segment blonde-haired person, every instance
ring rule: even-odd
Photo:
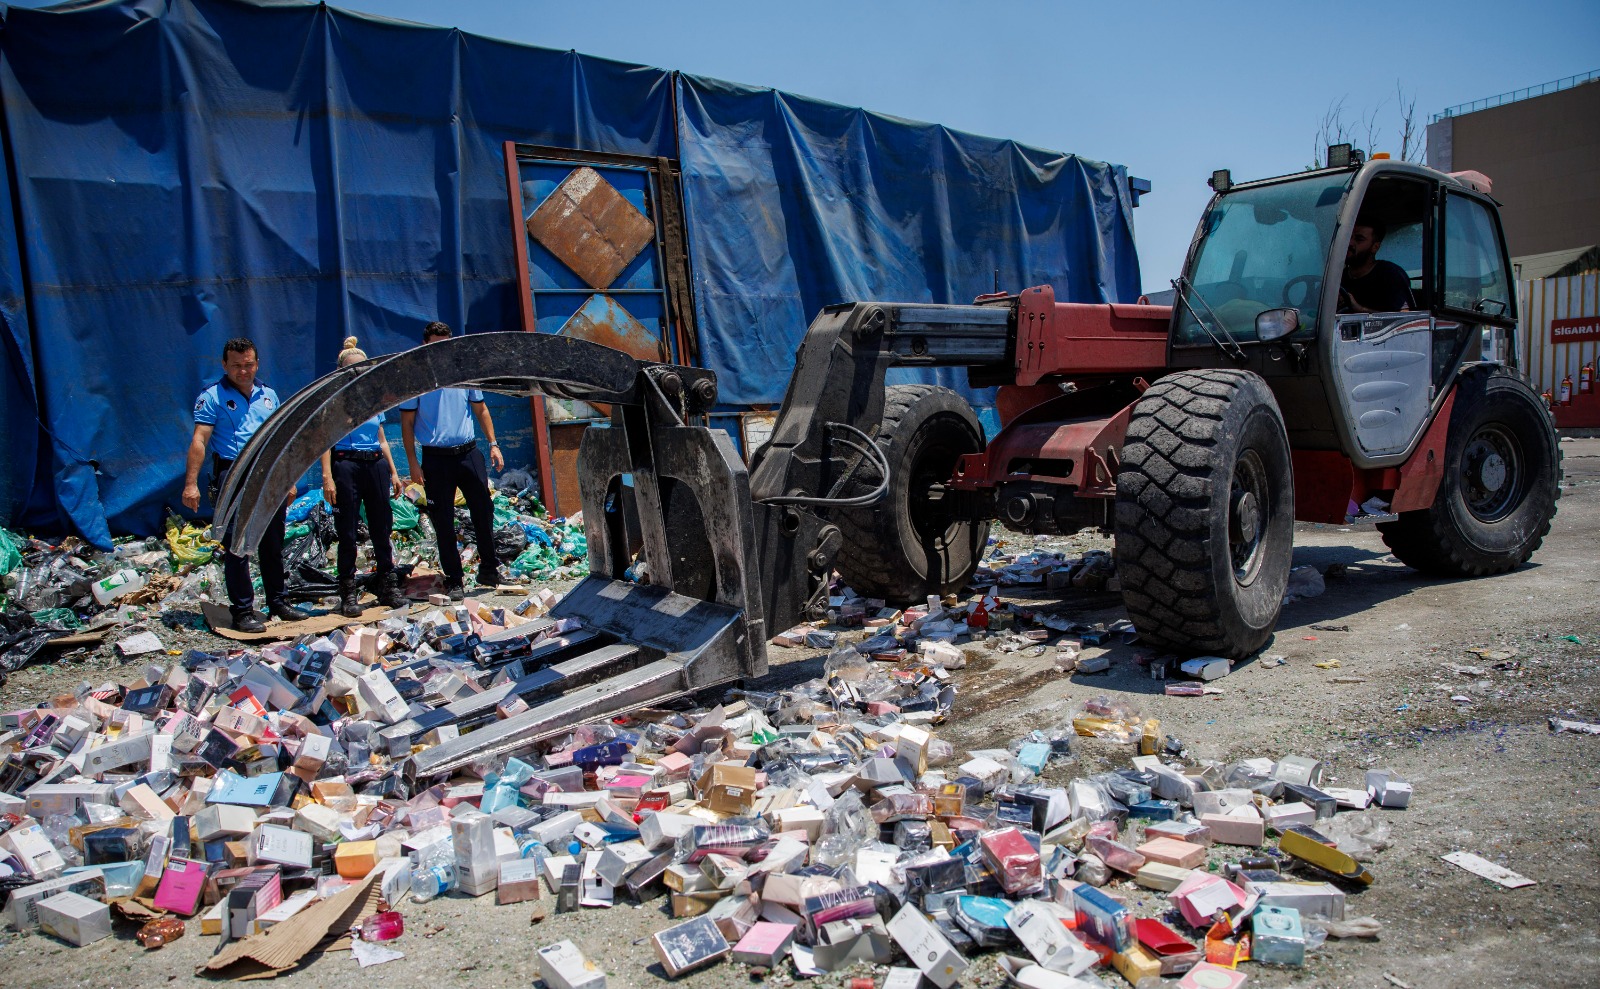
[[[336,553],[341,615],[356,618],[362,614],[355,574],[357,550],[357,527],[363,505],[374,550],[375,572],[374,589],[380,605],[397,608],[408,602],[400,592],[390,539],[393,525],[390,495],[399,496],[404,489],[382,428],[384,416],[381,412],[352,431],[322,455],[323,495],[333,505],[338,544]],[[347,337],[337,360],[340,369],[368,358],[359,347],[357,337]]]

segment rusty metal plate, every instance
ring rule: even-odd
[[[602,294],[591,295],[584,304],[558,331],[558,335],[582,339],[621,351],[637,359],[649,361],[667,361],[669,357],[664,340],[637,320],[613,297]]]
[[[592,168],[584,166],[573,170],[537,208],[525,223],[529,234],[595,289],[606,289],[655,237],[655,224],[621,195],[605,178]]]
[[[669,361],[669,355],[665,340],[638,321],[613,297],[601,293],[589,297],[584,304],[558,331],[558,335],[581,339],[621,351],[637,359],[649,361]],[[554,420],[610,415],[610,404],[574,402],[550,417]],[[547,399],[552,406],[557,400]]]

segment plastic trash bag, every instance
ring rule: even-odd
[[[72,610],[64,608],[56,608],[43,610],[32,613],[30,617],[41,627],[60,631],[73,632],[83,629],[83,623]]]
[[[518,524],[520,518],[519,514],[511,503],[510,499],[504,495],[495,495],[493,499],[494,511],[494,528],[498,530],[506,526]]]
[[[1322,594],[1326,590],[1322,574],[1314,567],[1308,565],[1294,568],[1289,572],[1283,603],[1287,604],[1297,600],[1313,598]]]
[[[497,560],[502,563],[514,560],[525,550],[529,543],[529,539],[519,523],[514,522],[496,530],[495,534],[494,547]]]
[[[50,639],[68,633],[64,630],[41,626],[33,616],[25,612],[13,611],[0,614],[0,682],[3,682],[3,674],[18,671],[36,656]]]
[[[420,521],[420,514],[416,506],[408,500],[402,499],[391,499],[390,503],[393,520],[393,528],[394,532],[409,531],[417,528]]]
[[[310,530],[322,547],[327,547],[337,541],[337,531],[330,507],[325,502],[313,506],[304,519]]]
[[[1307,950],[1316,950],[1323,946],[1328,938],[1377,938],[1381,932],[1381,924],[1377,919],[1370,917],[1355,917],[1337,921],[1318,918],[1303,918],[1303,926]]]
[[[1326,823],[1327,836],[1334,840],[1338,848],[1359,862],[1374,862],[1378,854],[1392,844],[1392,830],[1388,822],[1368,811],[1356,813],[1342,813]]]
[[[0,528],[0,575],[6,575],[22,564],[22,558],[20,548],[21,541],[5,529]]]
[[[302,522],[319,506],[326,510],[328,506],[320,488],[314,488],[294,500],[287,510],[286,517],[287,522],[291,524]]]
[[[502,473],[495,483],[498,490],[508,495],[516,495],[529,493],[538,494],[538,483],[528,471],[520,469],[511,469]]]
[[[285,591],[287,597],[297,600],[314,600],[338,592],[337,579],[327,571],[329,563],[324,545],[314,531],[286,543],[284,553]],[[313,520],[317,511],[326,511],[322,509],[314,509],[312,515]]]
[[[197,526],[186,522],[174,515],[168,515],[165,525],[165,539],[174,567],[195,566],[210,562],[220,545],[208,537],[208,527]]]

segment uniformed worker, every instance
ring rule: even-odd
[[[250,339],[241,337],[226,341],[221,358],[225,376],[202,392],[194,404],[194,429],[187,457],[182,503],[193,512],[199,509],[198,478],[208,447],[212,453],[213,479],[209,493],[213,504],[229,469],[250,438],[280,404],[274,390],[256,381],[258,364],[256,347]],[[287,622],[311,617],[286,601],[283,559],[285,511],[294,494],[292,487],[284,504],[277,510],[257,549],[264,593],[271,614]],[[234,628],[245,633],[263,631],[265,617],[254,610],[254,595],[248,558],[224,549],[223,568]],[[223,539],[228,543],[231,531]]]
[[[390,608],[404,606],[408,599],[400,592],[391,543],[393,520],[390,496],[398,497],[404,490],[383,430],[384,414],[380,412],[338,441],[332,449],[322,455],[323,494],[334,509],[338,544],[336,553],[341,615],[358,618],[363,612],[356,583],[357,527],[364,508],[373,549],[375,594],[379,603]],[[340,369],[367,359],[367,354],[358,347],[357,337],[347,337],[337,360]]]
[[[484,459],[478,445],[473,418],[489,441],[490,460],[496,472],[504,470],[504,461],[481,390],[446,387],[401,404],[402,438],[411,480],[423,486],[427,513],[435,532],[446,591],[455,601],[464,598],[464,573],[455,533],[454,503],[457,489],[463,494],[472,522],[479,555],[478,585],[493,587],[501,582],[494,546],[493,506]],[[423,345],[450,338],[453,332],[446,323],[435,321],[425,325],[422,335]],[[420,465],[414,448],[419,440],[422,446]]]

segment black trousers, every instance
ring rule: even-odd
[[[256,554],[262,578],[263,592],[269,606],[284,601],[285,577],[283,561],[287,502],[276,511],[256,549]],[[248,558],[225,550],[222,561],[226,588],[232,610],[236,614],[252,610],[254,606],[254,593]],[[232,461],[213,458],[213,491],[220,490],[227,472],[232,467]],[[231,541],[232,533],[231,528],[224,540],[225,545]]]
[[[372,460],[341,458],[336,451],[332,459],[332,471],[336,500],[334,512],[338,542],[336,555],[338,578],[341,583],[355,578],[355,566],[358,547],[356,533],[362,508],[365,508],[370,536],[373,544],[376,573],[380,578],[394,568],[391,540],[393,520],[390,502],[391,475],[388,463],[381,456]]]
[[[471,518],[480,558],[480,575],[487,568],[497,568],[493,527],[494,507],[488,484],[487,469],[482,453],[476,446],[462,453],[452,453],[426,446],[422,450],[422,465],[428,517],[435,531],[440,562],[447,584],[464,583],[464,575],[455,533],[454,503],[456,490],[462,491]]]

